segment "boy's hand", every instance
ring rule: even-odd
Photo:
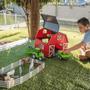
[[[65,49],[63,52],[67,54],[71,53],[72,52],[68,49]]]

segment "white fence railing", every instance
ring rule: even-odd
[[[78,24],[76,22],[78,21],[74,19],[68,19],[60,18],[59,20],[58,18],[59,25],[72,26],[76,26]]]
[[[24,67],[23,65],[26,64],[28,64],[30,67],[32,63],[32,60],[34,60],[33,65],[33,66],[27,73],[23,75],[22,73],[22,75],[18,75],[20,73],[17,73],[18,76],[16,79],[14,74],[14,77],[8,76],[11,77],[7,80],[2,80],[4,79],[0,80],[0,87],[5,88],[12,88],[14,86],[21,84],[29,79],[37,74],[45,68],[45,63],[44,62],[32,59],[33,58],[28,58],[27,63],[25,63],[24,64],[23,59],[17,61],[13,63],[12,63],[5,67],[3,67],[0,69],[0,73],[1,75],[6,74],[11,71],[13,70],[17,71],[15,70],[18,66],[18,68],[23,66]],[[21,72],[20,70],[19,72]]]
[[[88,5],[90,4],[90,0],[60,0],[59,6],[60,5],[73,5],[77,6]]]
[[[13,14],[1,13],[0,14],[0,25],[4,25],[17,24],[23,22],[25,22],[25,17],[21,15]]]
[[[0,13],[0,30],[3,30],[12,29],[16,27],[19,27],[17,28],[22,27],[27,27],[25,20],[25,17],[20,15],[14,14],[12,14]],[[60,25],[64,25],[75,26],[76,24],[76,20],[72,19],[58,18],[57,18]],[[41,18],[40,23],[41,26],[43,22],[43,21]]]

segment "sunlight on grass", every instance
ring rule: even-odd
[[[14,41],[24,38],[28,37],[28,33],[26,32],[28,32],[27,28],[17,28],[13,30],[0,31],[0,42],[8,41],[6,42],[10,41]]]

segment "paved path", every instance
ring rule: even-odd
[[[28,42],[28,38],[25,38],[23,39],[9,43],[2,45],[0,45],[0,51],[8,50],[9,49],[23,44]]]
[[[86,17],[89,18],[90,21],[90,6],[84,6],[78,7],[80,6],[74,6],[72,9],[68,6],[58,6],[58,9],[57,18],[61,18],[73,20],[76,20],[82,17]],[[45,5],[42,9],[42,13],[53,15],[55,15],[55,10],[56,10],[54,5],[48,4],[49,5]]]

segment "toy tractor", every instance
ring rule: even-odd
[[[73,55],[71,54],[66,54],[62,52],[58,51],[56,54],[56,57],[57,55],[58,59],[63,60],[67,60],[73,57]]]
[[[44,59],[44,55],[39,48],[35,48],[31,46],[29,46],[29,48],[28,55],[32,57],[34,59],[43,60]]]

